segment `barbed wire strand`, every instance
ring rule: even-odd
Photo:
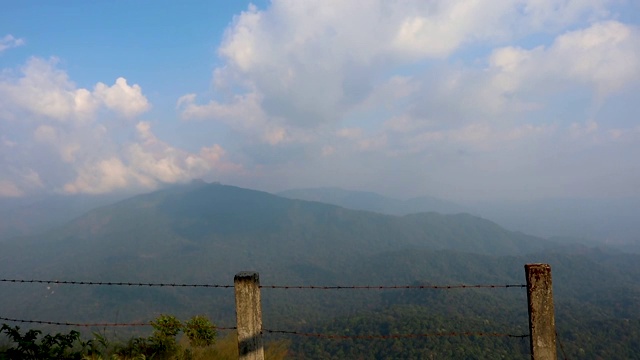
[[[451,332],[433,333],[411,334],[370,335],[346,335],[313,333],[307,333],[295,331],[281,330],[263,329],[263,333],[291,335],[306,337],[322,338],[327,339],[361,339],[365,340],[388,339],[418,338],[435,337],[455,337],[464,336],[497,337],[526,338],[530,335],[518,335],[503,333],[473,332]],[[0,317],[0,320],[12,322],[63,326],[86,327],[128,327],[151,326],[151,322],[129,323],[85,323],[63,322],[17,319]],[[216,326],[215,328],[219,330],[236,330],[238,327],[222,327]]]
[[[420,338],[433,337],[455,337],[464,336],[499,337],[522,338],[528,338],[529,334],[518,335],[502,333],[476,332],[451,332],[433,333],[411,334],[370,335],[343,335],[331,334],[311,333],[307,333],[292,331],[263,329],[263,332],[270,333],[310,337],[332,339],[365,339],[369,340],[384,339]]]
[[[364,286],[303,286],[305,285],[297,286],[275,285],[260,285],[261,288],[274,289],[303,289],[326,290],[359,289],[370,290],[402,289],[456,289],[479,288],[525,288],[527,285],[519,284],[508,284],[504,285],[492,284],[469,285],[461,284],[459,285],[381,285],[372,286],[368,285]]]
[[[525,284],[481,284],[473,285],[459,284],[457,285],[370,285],[361,286],[357,285],[347,286],[282,285],[260,285],[260,288],[271,289],[301,289],[324,290],[342,290],[347,289],[370,290],[407,289],[456,289],[479,288],[526,288]],[[214,288],[233,288],[235,285],[205,284],[167,283],[118,282],[75,281],[59,280],[41,280],[33,279],[29,280],[21,279],[0,279],[0,282],[11,283],[29,283],[52,284],[75,285],[111,286],[164,287],[191,287]]]
[[[87,327],[129,327],[148,326],[152,326],[151,322],[129,323],[84,323],[62,322],[49,321],[33,320],[15,319],[11,318],[0,317],[0,321],[5,321],[21,323],[28,323],[50,325],[64,326]],[[223,327],[215,326],[216,329],[223,330],[236,330],[236,327]]]
[[[144,287],[142,286],[151,287],[193,287],[216,288],[233,288],[233,285],[203,284],[168,283],[152,283],[130,282],[106,282],[84,281],[75,281],[53,280],[31,280],[9,279],[0,279],[0,282],[15,283],[30,283],[53,284],[78,285],[88,285],[111,286],[133,286]]]
[[[10,318],[0,317],[0,320],[5,321],[21,323],[43,324],[48,325],[68,326],[85,327],[129,327],[146,326],[150,326],[150,323],[82,323],[64,322],[46,321],[32,320],[16,319]]]

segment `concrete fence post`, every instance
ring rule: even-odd
[[[261,300],[259,282],[259,274],[255,272],[241,272],[235,275],[234,280],[238,340],[239,360],[264,360],[264,352],[262,336],[262,321]]]
[[[530,336],[531,356],[532,360],[557,360],[555,320],[554,315],[554,306],[552,288],[551,267],[547,264],[526,264],[525,268],[527,284],[527,290]]]

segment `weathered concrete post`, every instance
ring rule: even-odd
[[[534,360],[557,360],[556,337],[551,271],[550,265],[546,264],[526,264],[525,268],[527,283],[527,291],[530,333],[531,358]]]
[[[264,360],[264,353],[262,337],[262,322],[261,301],[259,283],[259,274],[255,272],[241,272],[235,275],[234,280],[238,340],[239,360]]]

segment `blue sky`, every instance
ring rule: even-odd
[[[297,187],[333,186],[374,191],[400,197],[431,195],[457,200],[640,196],[640,55],[640,3],[629,0],[556,0],[308,1],[253,2],[95,1],[89,2],[3,1],[0,21],[0,198],[52,193],[87,194],[151,190],[165,183],[183,182],[198,178],[271,191]]]

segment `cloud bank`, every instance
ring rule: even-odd
[[[263,8],[252,5],[231,20],[215,50],[213,70],[207,75],[210,91],[182,91],[175,98],[175,113],[160,115],[176,129],[188,128],[195,135],[191,143],[165,129],[142,86],[123,77],[83,87],[75,85],[57,59],[30,58],[20,67],[4,69],[0,79],[0,126],[3,131],[0,164],[9,170],[0,175],[0,196],[16,196],[52,188],[67,193],[99,193],[131,188],[148,189],[163,184],[203,177],[266,190],[280,190],[291,187],[338,186],[372,190],[395,196],[435,195],[459,200],[493,198],[639,196],[640,169],[634,156],[640,151],[640,32],[638,21],[620,15],[634,5],[615,0],[496,0],[317,1],[273,0]],[[2,47],[19,46],[18,39],[4,37]],[[144,88],[150,95],[163,91]]]
[[[396,192],[408,186],[418,193],[457,194],[468,197],[490,195],[516,196],[535,189],[549,196],[576,195],[575,184],[597,176],[607,156],[602,155],[568,166],[575,173],[558,173],[560,165],[553,162],[572,162],[584,148],[604,153],[620,146],[618,135],[636,137],[638,125],[626,114],[613,121],[607,117],[615,97],[637,91],[640,77],[640,34],[637,26],[614,20],[613,1],[523,1],[485,1],[321,2],[273,1],[266,10],[251,6],[228,27],[218,53],[223,63],[213,71],[214,98],[198,103],[196,93],[183,96],[177,104],[184,120],[212,121],[226,124],[241,139],[284,149],[304,149],[304,160],[278,150],[265,160],[264,147],[244,148],[251,157],[261,152],[260,163],[289,163],[291,174],[296,165],[301,169],[291,185],[322,179],[332,184],[349,187],[370,186],[372,174],[385,179],[372,186],[378,190]],[[581,191],[604,188],[581,184]],[[275,171],[273,181],[284,174]],[[627,156],[618,161],[631,163]]]
[[[225,150],[217,145],[202,148],[198,153],[192,153],[175,147],[157,138],[152,131],[150,122],[135,119],[151,109],[151,105],[138,84],[129,85],[125,78],[119,76],[111,86],[98,82],[93,89],[79,88],[69,78],[66,72],[58,68],[58,59],[48,59],[30,58],[17,72],[6,72],[0,83],[0,109],[2,116],[2,126],[11,129],[2,138],[0,165],[5,170],[0,176],[0,197],[20,196],[41,192],[83,193],[96,194],[118,191],[147,190],[164,183],[185,182],[221,168],[233,172],[239,168],[224,160]],[[124,137],[133,137],[123,142],[116,139]]]

